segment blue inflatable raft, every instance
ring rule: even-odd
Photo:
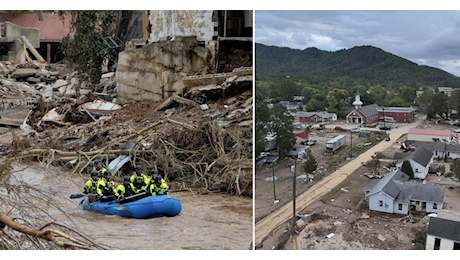
[[[150,196],[132,201],[133,199],[118,200],[109,202],[96,202],[88,203],[88,198],[86,198],[83,204],[83,210],[86,210],[98,213],[110,215],[116,215],[129,218],[143,219],[147,218],[164,217],[162,216],[172,217],[178,215],[181,211],[181,205],[180,201],[168,195],[158,195],[156,196]]]

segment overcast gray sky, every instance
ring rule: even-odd
[[[315,47],[322,50],[333,51],[356,46],[371,45],[412,61],[421,65],[426,65],[439,68],[460,77],[460,11],[255,11],[255,42],[267,45],[283,46],[302,50],[309,47]]]

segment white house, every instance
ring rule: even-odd
[[[397,170],[387,174],[381,179],[372,181],[364,190],[365,198],[368,202],[369,209],[376,211],[388,213],[408,214],[409,210],[413,210],[427,212],[437,212],[441,211],[444,203],[445,187],[441,185],[421,184],[410,182],[408,182],[409,176],[399,170]]]
[[[414,178],[421,179],[425,179],[427,175],[432,164],[433,164],[434,154],[430,151],[423,147],[419,147],[413,152],[408,155],[404,154],[401,154],[405,157],[399,158],[402,155],[400,154],[395,155],[395,159],[399,159],[399,163],[396,164],[397,169],[400,171],[405,160],[409,161],[414,174]]]
[[[417,148],[419,147],[423,147],[433,153],[435,159],[444,159],[445,157],[449,159],[455,159],[460,158],[460,145],[458,144],[450,144],[442,142],[430,142],[414,141],[410,141],[406,140],[404,144],[409,145]]]
[[[438,91],[439,93],[443,92],[445,94],[450,97],[451,96],[453,91],[454,91],[454,89],[450,87],[438,87]]]
[[[437,214],[437,217],[431,217],[429,223],[427,235],[426,246],[426,250],[460,250],[460,212],[453,211],[447,210],[443,210]]]

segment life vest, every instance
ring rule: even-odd
[[[165,195],[163,194],[169,195],[169,191],[168,193],[169,188],[167,184],[164,182],[163,182],[158,186],[154,183],[156,182],[152,182],[149,187],[151,189],[149,189],[152,196],[159,195]]]
[[[98,170],[97,171],[96,167],[93,167],[93,171],[94,170],[98,172],[98,177],[102,179],[103,177],[103,175],[107,169],[103,167],[102,167]]]
[[[89,188],[89,193],[96,193],[97,185],[97,184],[100,180],[99,178],[96,180],[95,180],[92,178],[90,178],[85,184],[85,186]],[[84,192],[86,193],[86,190],[84,186],[83,191]]]
[[[135,175],[131,176],[131,182],[134,186],[137,189],[141,189],[146,186],[146,178],[144,174],[141,174],[139,177],[137,174],[133,174]]]
[[[106,196],[115,195],[114,189],[114,185],[113,181],[108,182],[106,179],[102,179],[102,180],[98,182],[98,194],[103,195],[101,196]],[[101,188],[102,185],[102,190]]]
[[[131,182],[128,186],[123,185],[125,184],[120,184],[117,188],[117,192],[119,196],[126,197],[128,197],[133,195],[138,192],[137,191]]]

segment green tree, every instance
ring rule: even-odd
[[[443,117],[449,114],[449,110],[448,103],[447,104],[448,97],[447,97],[443,92],[434,94],[432,99],[427,108],[427,115],[428,119],[434,118],[437,115],[441,115],[439,116]]]
[[[412,179],[414,178],[414,175],[412,167],[409,161],[407,160],[405,160],[402,165],[401,170],[401,171],[405,173]]]
[[[306,108],[307,111],[322,111],[326,110],[327,104],[326,96],[321,93],[317,94],[307,103]]]
[[[404,86],[399,89],[399,97],[403,99],[407,104],[413,104],[416,98],[416,90],[413,88],[406,86]]]
[[[270,120],[270,110],[263,100],[262,93],[256,91],[256,97],[255,104],[256,108],[255,113],[256,113],[255,122],[255,143],[256,153],[257,157],[261,152],[263,152],[266,146],[266,137],[269,129],[266,127]]]
[[[428,115],[428,119],[432,118],[434,116],[430,117],[428,114],[428,109],[430,106],[432,102],[434,95],[433,91],[430,89],[426,89],[418,99],[419,101],[419,109],[424,113]]]
[[[315,95],[320,94],[320,91],[317,89],[307,86],[302,89],[302,96],[304,96],[304,103],[307,104]]]
[[[271,128],[272,132],[276,134],[276,145],[278,149],[278,153],[280,157],[286,156],[295,144],[295,136],[293,132],[293,118],[287,110],[286,107],[280,104],[276,104],[270,109],[271,115]]]
[[[317,163],[315,158],[312,153],[310,149],[307,154],[307,159],[304,165],[304,171],[308,174],[312,174],[315,170],[316,172],[317,167]]]
[[[333,113],[342,114],[343,114],[342,111],[345,105],[346,98],[349,97],[349,93],[346,90],[342,89],[334,88],[328,93],[326,98],[329,103],[329,107],[328,111]]]
[[[450,168],[452,173],[453,173],[453,175],[457,177],[460,182],[460,161],[459,159],[455,159],[457,160],[454,160],[451,164]]]
[[[380,106],[384,106],[387,99],[388,93],[387,89],[386,88],[379,85],[375,86],[374,86],[369,89],[370,95],[375,103]]]
[[[93,10],[83,10],[81,11],[60,11],[59,14],[62,17],[66,16],[70,17],[70,32],[62,40],[61,47],[66,58],[80,73],[79,77],[85,80],[90,80],[91,83],[95,84],[99,83],[102,71],[101,67],[105,59],[108,59],[110,64],[116,61],[119,49],[108,46],[103,38],[114,36],[118,14],[116,10],[97,11]]]

